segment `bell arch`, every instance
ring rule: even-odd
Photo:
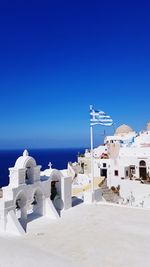
[[[34,168],[36,167],[36,163],[34,159],[32,158],[28,158],[28,160],[24,163],[24,167],[26,170],[25,176],[25,180],[27,184],[31,184],[33,182],[34,178]]]
[[[61,192],[62,190],[61,185],[62,187],[61,180],[61,173],[59,171],[55,170],[51,173],[50,178],[50,182],[51,180],[50,187],[50,198],[53,203],[53,204],[59,214],[62,209],[63,209],[64,205],[62,198],[62,192]]]
[[[14,201],[15,210],[16,216],[17,218],[24,230],[26,230],[27,220],[27,198],[24,192],[22,191],[20,191],[16,196],[16,197]]]
[[[32,193],[32,199],[31,197],[32,201],[31,203],[32,213],[31,211],[32,216],[43,216],[44,210],[44,196],[43,192],[41,188],[37,187],[36,189],[35,187]]]

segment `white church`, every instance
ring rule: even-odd
[[[9,233],[18,234],[25,234],[27,230],[28,223],[33,220],[41,216],[49,217],[49,220],[59,218],[63,210],[69,209],[72,205],[72,198],[71,194],[72,178],[64,171],[60,171],[50,168],[42,172],[41,171],[41,166],[37,165],[35,159],[29,155],[27,150],[25,150],[22,156],[17,159],[15,166],[9,169],[9,173],[10,182],[8,186],[2,188],[3,195],[0,199],[0,231]]]

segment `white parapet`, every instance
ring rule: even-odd
[[[97,189],[96,188],[93,192],[91,191],[85,191],[84,194],[84,203],[89,204],[90,204],[94,202],[98,202],[102,200],[102,193],[100,188]]]
[[[21,235],[25,234],[25,230],[19,222],[14,211],[12,210],[8,212],[8,214],[7,221],[8,221],[6,229],[7,232],[13,234],[17,235]]]
[[[72,188],[71,186],[72,182],[72,178],[70,177],[63,177],[61,178],[62,182],[61,191],[61,195],[63,202],[63,209],[65,210],[71,208],[72,204]]]

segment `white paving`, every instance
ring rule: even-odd
[[[103,205],[88,205],[82,204],[64,212],[62,219],[51,221],[41,218],[29,224],[28,229],[28,234],[24,237],[20,237],[18,238],[1,236],[0,257],[0,267],[26,267],[30,266],[41,267],[57,267],[61,266],[70,267],[74,266],[99,267],[99,266],[106,267],[150,267],[150,211],[130,208],[125,208]]]

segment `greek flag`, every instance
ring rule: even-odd
[[[113,125],[113,121],[109,115],[108,115],[103,111],[98,111],[94,109],[93,110],[93,106],[90,106],[90,126],[93,126],[98,124],[104,126],[111,126]]]

